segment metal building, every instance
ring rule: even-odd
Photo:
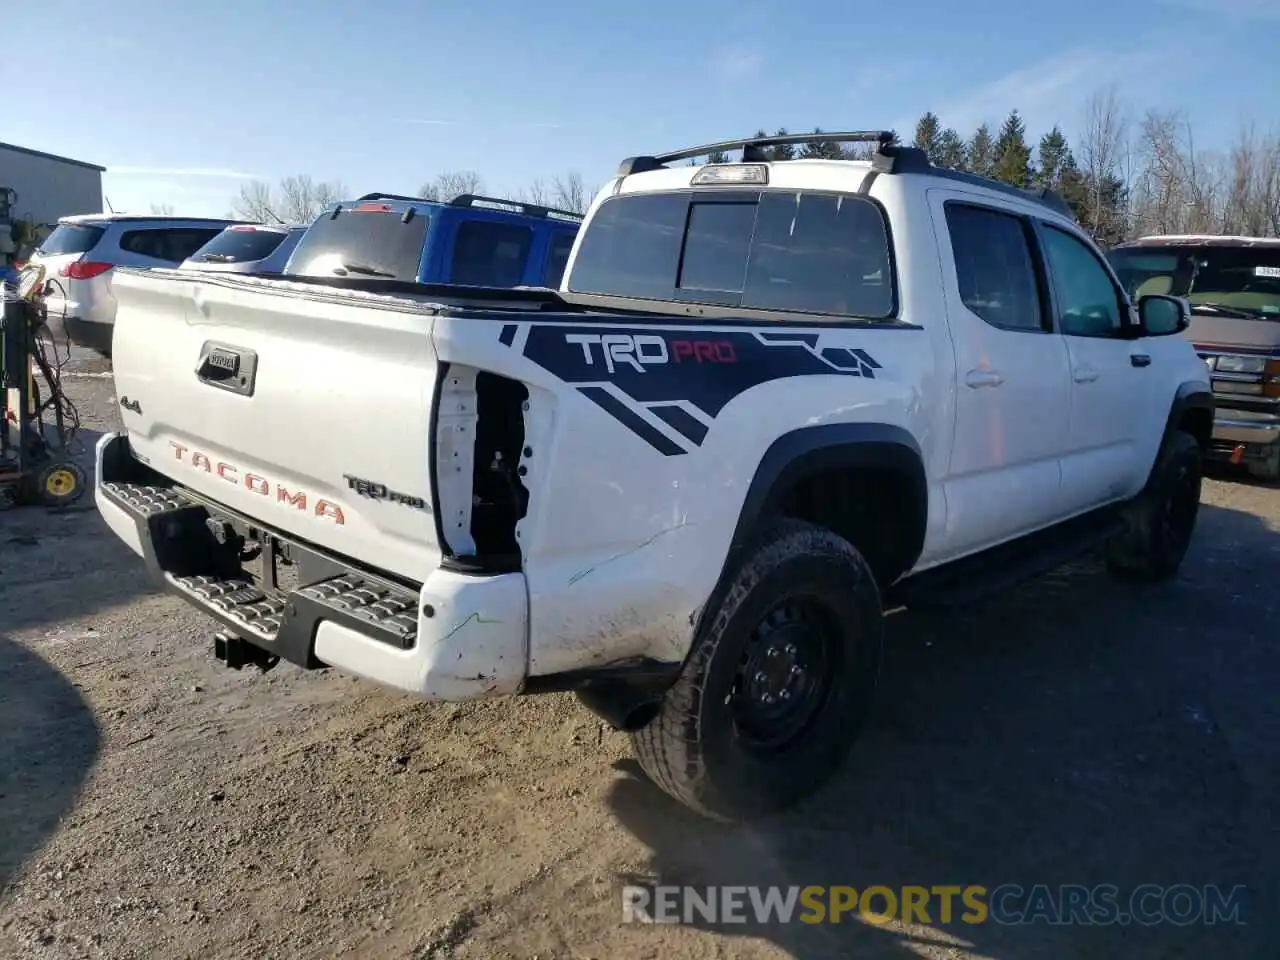
[[[102,173],[106,170],[102,166],[58,156],[27,148],[0,142],[0,221],[7,219],[31,220],[37,226],[51,227],[61,216],[103,212]]]

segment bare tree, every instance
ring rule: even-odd
[[[151,203],[150,208],[152,215],[161,216],[173,216],[175,212],[173,205],[168,203]]]
[[[531,184],[517,193],[516,200],[541,206],[547,206],[551,201],[550,192],[547,187],[545,181],[537,177]]]
[[[341,182],[314,182],[309,175],[300,174],[284,178],[280,183],[279,209],[273,211],[288,223],[307,224],[314,220],[325,207],[343,198],[347,191]]]
[[[328,205],[341,199],[346,195],[348,189],[339,181],[315,182],[308,174],[299,174],[283,178],[275,189],[263,181],[252,181],[242,184],[238,195],[233,199],[230,212],[234,218],[270,223],[308,224]]]
[[[436,202],[448,202],[459,196],[466,194],[478,194],[482,192],[482,180],[478,173],[472,170],[444,172],[422,185],[419,190],[419,195],[424,199]]]
[[[1085,206],[1085,224],[1096,236],[1109,226],[1106,221],[1109,215],[1124,212],[1109,210],[1109,184],[1123,180],[1122,165],[1125,157],[1129,126],[1127,111],[1119,97],[1116,88],[1112,85],[1095,92],[1086,103],[1084,126],[1078,154],[1086,177],[1088,194]]]
[[[275,222],[277,218],[273,209],[275,203],[270,186],[266,182],[254,180],[241,185],[238,195],[233,199],[230,212],[234,218],[263,222]]]
[[[585,213],[591,199],[581,175],[575,171],[563,177],[558,176],[553,180],[552,189],[553,205],[560,209],[576,213]]]
[[[1214,233],[1223,229],[1225,209],[1223,184],[1227,179],[1223,161],[1197,149],[1191,125],[1181,112],[1148,111],[1140,126],[1139,143],[1140,168],[1133,188],[1134,200],[1133,209],[1135,230],[1142,233]]]
[[[1224,165],[1224,191],[1220,229],[1225,233],[1253,236],[1273,236],[1280,232],[1280,137],[1275,134],[1260,136],[1252,122],[1240,130]]]

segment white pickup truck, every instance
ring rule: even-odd
[[[1158,580],[1176,573],[1193,533],[1214,408],[1207,369],[1185,337],[1186,300],[1152,295],[1132,304],[1097,248],[1056,198],[931,166],[923,154],[878,133],[827,136],[878,143],[873,161],[764,161],[762,146],[809,137],[746,140],[628,159],[590,207],[559,292],[425,286],[373,279],[278,279],[119,270],[113,370],[125,430],[98,443],[96,498],[102,516],[163,584],[217,620],[216,654],[230,665],[332,667],[437,701],[573,689],[588,707],[631,735],[644,769],[671,795],[711,818],[742,819],[781,810],[816,789],[834,770],[867,713],[878,671],[884,610],[892,604],[954,604],[1054,567],[1077,552],[1101,547],[1117,575]],[[677,165],[708,152],[742,148],[742,163]]]

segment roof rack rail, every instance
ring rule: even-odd
[[[526,202],[473,194],[462,194],[450,200],[450,205],[461,207],[482,207],[486,205],[494,205],[505,208],[512,208],[525,215],[548,218],[566,218],[580,222],[584,217],[580,213]]]
[[[743,163],[770,161],[761,149],[770,146],[818,143],[874,143],[878,146],[871,161],[873,173],[901,174],[906,173],[929,174],[974,184],[1035,201],[1074,220],[1076,216],[1062,197],[1047,187],[1023,188],[978,175],[933,165],[925,151],[917,147],[900,144],[892,131],[847,131],[761,136],[717,142],[654,155],[641,155],[624,159],[617,170],[617,177],[662,169],[670,162],[741,149]]]
[[[378,192],[373,192],[357,198],[356,202],[362,202],[378,200],[393,200],[413,202],[430,202],[421,197],[416,197]]]

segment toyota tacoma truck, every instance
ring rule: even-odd
[[[781,811],[814,791],[834,772],[868,712],[877,676],[887,607],[961,604],[1099,548],[1116,576],[1149,581],[1174,577],[1193,536],[1214,409],[1208,370],[1185,337],[1187,301],[1161,293],[1132,301],[1100,251],[1058,198],[943,169],[884,133],[823,135],[875,144],[873,160],[766,160],[763,148],[797,138],[734,141],[627,159],[589,207],[559,290],[465,288],[359,277],[267,278],[119,270],[114,379],[125,428],[97,444],[96,502],[106,522],[163,585],[215,620],[214,654],[229,665],[330,667],[435,701],[567,690],[631,738],[643,768],[667,793],[712,819],[741,820]],[[741,161],[688,166],[680,161],[740,148]]]
[[[1139,298],[1146,293],[1167,293],[1187,298],[1192,319],[1186,335],[1209,368],[1215,396],[1216,414],[1209,456],[1245,465],[1253,475],[1267,482],[1280,482],[1280,239],[1224,236],[1170,235],[1145,237],[1113,248],[1108,256],[1131,297]]]

